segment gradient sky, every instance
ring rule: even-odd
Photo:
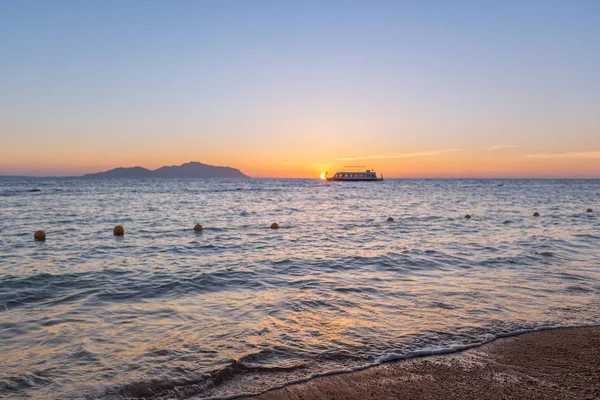
[[[136,165],[152,168],[194,160],[217,165],[231,165],[254,177],[314,177],[345,165],[366,165],[389,177],[600,177],[600,1],[295,1],[53,1],[1,0],[0,5],[0,174],[68,175]]]

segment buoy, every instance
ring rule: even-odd
[[[34,239],[40,241],[45,241],[46,237],[46,235],[44,231],[39,230],[34,233]]]
[[[471,215],[470,214],[466,214],[465,217],[467,219],[471,219]]]
[[[394,221],[393,217],[388,217],[387,220],[387,222],[393,222]]]
[[[534,212],[533,216],[535,217],[539,217],[541,215],[537,212]]]
[[[276,223],[272,223],[274,224],[271,224],[270,228],[273,229],[278,229],[279,227],[280,226]]]
[[[588,208],[587,211],[588,213],[592,213],[594,211],[590,208]]]
[[[124,228],[121,226],[119,225],[114,228],[113,232],[115,236],[123,236],[124,234]]]
[[[199,232],[203,230],[203,226],[201,224],[197,224],[194,226],[194,230],[197,232]]]

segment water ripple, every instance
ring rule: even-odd
[[[597,245],[600,220],[586,208],[598,209],[599,181],[390,180],[375,184],[334,184],[313,180],[128,180],[10,179],[0,182],[0,397],[119,399],[126,397],[161,399],[221,396],[254,391],[331,370],[351,368],[388,358],[471,345],[516,331],[552,325],[589,324],[600,322],[600,249]],[[33,242],[32,233],[43,228],[49,237],[45,243]],[[111,229],[118,224],[125,225],[125,237],[113,238]],[[191,228],[198,222],[206,228],[198,234]],[[268,228],[276,221],[281,229]],[[39,186],[41,193],[27,191]]]

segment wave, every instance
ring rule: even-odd
[[[201,374],[196,374],[190,377],[155,379],[129,383],[116,388],[106,389],[106,396],[110,398],[112,394],[127,398],[150,399],[176,399],[187,398],[204,394],[211,389],[224,384],[232,380],[236,375],[252,373],[266,374],[278,372],[289,372],[304,369],[305,365],[302,364],[290,366],[265,366],[246,364],[237,360],[233,360],[228,364],[221,368]]]
[[[485,341],[489,332],[501,334],[538,325],[586,323],[600,319],[597,303],[600,273],[597,214],[573,215],[595,205],[600,182],[524,181],[496,181],[388,180],[379,185],[332,185],[314,180],[298,181],[256,180],[229,182],[195,181],[75,181],[47,179],[43,186],[29,182],[0,181],[0,192],[15,190],[16,196],[2,196],[0,251],[0,350],[3,360],[0,382],[13,382],[8,397],[60,398],[145,396],[151,398],[222,395],[257,390],[310,375],[366,365],[382,357],[416,356],[418,351],[444,351]],[[115,240],[110,229],[117,224],[125,225],[126,237]],[[49,233],[46,243],[33,242],[32,234],[40,228]],[[42,187],[42,197],[18,191],[29,187]],[[48,375],[34,369],[41,359],[53,371]],[[192,231],[196,221],[205,226],[201,234]],[[272,221],[281,224],[278,232],[269,229]],[[36,374],[50,381],[35,381]],[[466,212],[476,217],[467,222]]]
[[[168,273],[140,273],[139,271],[106,270],[98,272],[52,274],[44,273],[25,278],[10,276],[0,280],[0,313],[20,307],[33,304],[45,307],[54,307],[62,304],[85,301],[89,305],[108,304],[134,300],[144,300],[163,297],[181,296],[192,293],[197,294],[219,291],[225,288],[235,287],[249,289],[262,289],[264,284],[255,279],[256,273],[250,270],[231,271],[227,270],[183,275]]]
[[[203,398],[206,400],[227,400],[251,396],[257,396],[269,392],[287,387],[291,385],[308,382],[316,378],[356,372],[377,366],[385,363],[415,358],[456,353],[481,346],[492,342],[499,339],[507,338],[524,334],[548,330],[570,328],[576,328],[599,327],[600,323],[588,324],[541,326],[529,329],[522,329],[494,334],[488,334],[483,340],[471,344],[429,349],[425,349],[403,353],[393,353],[387,354],[379,358],[374,362],[350,368],[331,370],[326,372],[314,374],[278,385],[273,386],[258,392],[239,393],[225,396],[216,396]]]

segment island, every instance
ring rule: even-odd
[[[177,166],[164,166],[154,170],[150,170],[142,167],[123,168],[123,167],[112,169],[108,171],[96,173],[84,174],[84,178],[182,178],[250,178],[239,170],[231,167],[214,166],[197,162],[190,162]]]

